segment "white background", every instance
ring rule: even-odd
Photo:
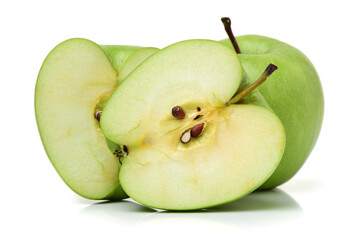
[[[359,175],[360,159],[359,123],[360,53],[360,14],[356,1],[278,1],[274,0],[260,1],[186,1],[74,1],[0,1],[0,32],[1,120],[0,211],[0,239],[142,239],[238,239],[248,237],[252,239],[359,239],[360,213]],[[103,204],[78,197],[62,181],[48,160],[40,140],[35,120],[33,102],[36,79],[42,62],[51,49],[64,40],[74,37],[88,38],[100,44],[117,44],[162,47],[184,39],[203,38],[216,40],[227,38],[219,17],[231,16],[235,35],[248,34],[266,35],[287,42],[303,51],[315,65],[322,81],[326,103],[324,123],[318,143],[305,165],[294,178],[274,191],[256,193],[230,204],[205,211],[179,213],[167,212],[156,212],[129,201]]]

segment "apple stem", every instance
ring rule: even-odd
[[[257,80],[248,87],[231,98],[229,102],[226,103],[226,105],[234,104],[247,95],[262,84],[277,68],[277,66],[272,63],[270,63],[262,74],[259,78],[258,80]]]
[[[226,17],[224,17],[220,19],[223,23],[225,28],[226,33],[227,33],[230,40],[236,52],[236,53],[240,54],[241,52],[236,40],[236,39],[233,34],[231,27],[231,22],[230,18]]]

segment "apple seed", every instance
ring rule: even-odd
[[[191,127],[191,137],[197,138],[197,137],[201,136],[202,133],[205,125],[205,123],[203,123],[195,125],[192,129]]]
[[[180,141],[185,144],[189,142],[190,142],[191,138],[191,129],[186,130],[182,135],[181,134]]]
[[[172,114],[175,118],[179,119],[183,119],[187,116],[186,115],[183,109],[179,106],[176,106],[172,108]]]
[[[196,120],[203,116],[204,115],[198,115],[192,120]]]
[[[100,119],[102,112],[101,110],[97,110],[94,115],[97,120],[100,121]]]

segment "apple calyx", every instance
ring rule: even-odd
[[[230,101],[227,102],[226,105],[229,105],[237,103],[241,99],[247,95],[258,87],[264,82],[266,81],[266,80],[278,67],[272,63],[270,63],[265,70],[261,75],[258,80],[257,80],[248,87],[231,98]]]
[[[237,42],[233,34],[231,27],[231,21],[229,17],[222,17],[221,20],[223,23],[226,33],[227,33],[230,40],[237,54],[241,54],[241,52]]]
[[[128,155],[128,149],[126,145],[122,145],[124,146],[120,147],[113,152],[114,156],[118,159],[119,162],[122,166],[122,162],[121,159]]]

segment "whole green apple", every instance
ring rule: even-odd
[[[232,48],[239,50],[238,55],[244,68],[247,83],[251,83],[255,81],[270,61],[278,66],[279,70],[272,75],[272,79],[261,85],[253,98],[248,98],[246,102],[259,104],[272,109],[281,120],[285,128],[286,134],[286,148],[282,159],[278,167],[268,180],[259,188],[260,190],[271,189],[287,181],[295,175],[305,162],[313,148],[319,135],[322,123],[324,110],[324,100],[323,93],[319,77],[314,67],[308,58],[301,52],[297,49],[283,42],[267,37],[255,35],[247,35],[235,37],[236,41],[229,40],[232,38],[227,29],[230,39],[219,41]]]

